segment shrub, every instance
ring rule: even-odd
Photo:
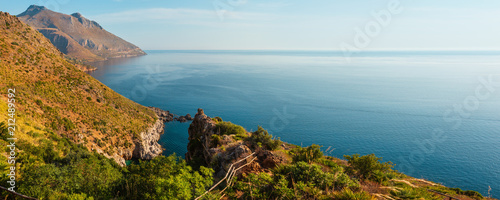
[[[8,129],[5,122],[0,122],[0,135],[1,139],[6,141],[9,136],[8,135]]]
[[[257,146],[261,147],[262,146],[270,150],[275,150],[283,143],[278,139],[274,140],[272,135],[268,133],[268,131],[264,129],[260,126],[258,126],[258,130],[254,132],[253,132],[251,136],[247,138],[254,146],[254,147]]]
[[[217,123],[222,122],[223,122],[222,118],[217,116],[211,119]]]
[[[273,189],[269,186],[271,185],[273,180],[271,176],[269,174],[265,173],[253,174],[253,173],[246,177],[241,180],[235,182],[234,188],[242,192],[243,192],[242,199],[269,199],[271,190]]]
[[[291,151],[293,158],[293,162],[297,162],[301,161],[310,163],[317,160],[318,159],[323,157],[323,154],[320,149],[322,147],[313,143],[311,146],[305,148],[299,147],[296,148]]]
[[[211,139],[211,145],[213,146],[217,146],[219,145],[221,140],[222,140],[221,136],[216,134],[212,134]]]
[[[41,100],[40,99],[36,99],[38,100],[35,100],[35,103],[40,106],[44,105],[43,104]]]
[[[369,200],[374,199],[373,197],[366,192],[364,191],[358,192],[354,192],[351,190],[347,188],[348,189],[345,189],[335,195],[335,199],[342,200]]]
[[[322,172],[321,166],[314,164],[310,164],[304,162],[300,162],[290,165],[282,165],[278,167],[273,171],[275,174],[279,174],[283,175],[288,178],[289,183],[301,181],[305,183],[311,183],[323,189],[332,188],[335,184],[335,177],[333,174]]]
[[[245,134],[246,132],[246,131],[242,126],[236,125],[230,122],[218,122],[216,125],[216,129],[219,133],[221,135],[230,135]]]
[[[462,190],[459,188],[449,188],[454,191],[458,194],[465,195],[475,199],[482,199],[484,198],[479,192],[470,190],[465,190],[467,191]]]
[[[385,179],[381,175],[381,173],[386,173],[390,171],[393,166],[394,165],[390,162],[381,163],[382,158],[377,157],[373,154],[362,156],[355,154],[351,156],[346,155],[343,157],[347,159],[349,165],[347,169],[348,173],[356,176],[362,180],[367,179],[375,181],[380,181]]]
[[[67,118],[63,118],[62,122],[66,131],[67,131],[71,130],[75,128],[75,126],[71,120]]]
[[[11,42],[12,45],[14,45],[18,46],[19,44],[16,42]]]

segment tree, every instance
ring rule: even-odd
[[[368,179],[380,182],[380,175],[389,171],[390,171],[393,166],[392,162],[381,163],[382,158],[377,157],[373,154],[365,155],[360,157],[360,155],[358,154],[351,155],[353,156],[346,155],[343,157],[347,159],[349,165],[347,168],[348,173],[356,176],[362,180]]]

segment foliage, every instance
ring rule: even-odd
[[[272,178],[269,174],[265,173],[260,173],[258,174],[251,174],[240,181],[236,180],[235,186],[233,188],[242,192],[243,192],[243,194],[242,198],[247,199],[270,199],[271,196],[272,186],[271,187],[273,180]]]
[[[369,200],[376,199],[374,198],[366,192],[364,191],[358,192],[354,192],[348,188],[346,188],[339,193],[335,195],[335,199],[342,200]]]
[[[211,169],[201,166],[199,171],[193,171],[191,167],[187,165],[185,161],[178,158],[174,154],[168,157],[160,156],[150,161],[141,161],[137,164],[129,165],[127,168],[128,172],[125,175],[124,183],[122,186],[124,191],[128,194],[126,199],[192,199],[204,193],[208,187],[213,184],[213,180],[212,175],[214,171]]]
[[[272,170],[272,175],[266,173],[250,174],[242,179],[236,181],[234,186],[231,188],[229,193],[230,197],[236,197],[237,192],[243,195],[242,199],[325,199],[332,198],[325,191],[339,190],[346,188],[358,189],[360,184],[350,179],[344,172],[331,173],[323,171],[321,166],[304,162],[299,162],[289,165],[282,165]]]
[[[228,135],[245,134],[246,132],[246,131],[242,126],[236,125],[230,122],[221,121],[216,124],[215,130],[217,130],[218,131],[220,135]]]
[[[311,146],[305,148],[299,147],[296,148],[291,151],[291,153],[293,157],[293,162],[299,162],[301,161],[311,163],[311,162],[323,157],[323,154],[320,149],[322,147],[313,143]]]
[[[390,162],[381,163],[382,158],[377,157],[373,154],[361,156],[358,154],[351,155],[353,156],[346,155],[343,157],[347,159],[349,166],[348,164],[347,172],[352,175],[356,176],[362,180],[366,179],[371,180],[378,182],[381,182],[387,179],[384,177],[385,173],[389,172],[394,165]]]
[[[258,130],[254,132],[252,132],[252,135],[246,139],[249,141],[253,144],[254,147],[262,147],[271,150],[275,150],[282,144],[281,140],[277,139],[273,139],[272,135],[268,133],[268,131],[264,129],[260,126],[258,126]]]

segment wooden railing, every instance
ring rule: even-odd
[[[255,155],[256,152],[253,153],[238,161],[231,164],[224,178],[222,178],[219,182],[214,185],[208,190],[203,194],[196,198],[194,199],[197,200],[198,200],[210,192],[214,189],[225,180],[226,180],[226,187],[219,193],[221,193],[227,189],[232,183],[232,180],[237,171],[241,169],[254,161],[258,157],[255,157],[249,162],[243,165],[238,168],[235,167],[235,165],[245,160],[254,155]]]

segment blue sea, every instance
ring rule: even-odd
[[[500,52],[436,51],[432,52],[416,51],[393,52],[389,51],[362,52],[346,57],[342,52],[326,51],[173,51],[147,51],[147,56],[124,59],[117,59],[95,64],[99,69],[91,75],[122,95],[146,106],[155,106],[183,116],[188,113],[194,116],[198,108],[203,108],[206,114],[213,117],[219,116],[225,120],[241,125],[249,131],[256,130],[259,125],[283,141],[304,146],[315,144],[322,145],[325,154],[338,157],[354,154],[374,154],[397,165],[395,169],[417,178],[423,178],[449,186],[478,191],[487,196],[489,188],[493,197],[500,197]],[[173,153],[183,157],[187,150],[189,123],[166,123],[166,130],[160,141],[166,155]]]

